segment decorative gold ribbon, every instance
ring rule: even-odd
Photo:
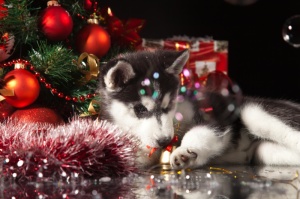
[[[98,114],[98,113],[95,109],[93,105],[98,102],[96,100],[92,100],[89,105],[88,110],[88,111],[81,114],[80,113],[80,117],[84,117]]]
[[[8,89],[0,89],[0,95],[1,93],[0,97],[0,101],[1,101],[5,100],[5,96],[14,96],[15,94],[14,95],[14,90]]]
[[[82,80],[82,81],[84,84],[91,80],[92,79],[97,79],[99,72],[99,60],[95,55],[84,52],[79,57],[77,63],[79,69],[85,76]],[[82,66],[82,63],[84,59],[87,59],[87,67],[90,69],[88,70],[84,70]]]

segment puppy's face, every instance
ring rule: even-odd
[[[177,52],[175,51],[159,51],[152,52],[144,51],[127,54],[121,56],[108,62],[102,69],[100,77],[100,91],[105,108],[105,114],[108,114],[112,122],[125,131],[134,135],[140,139],[142,147],[153,147],[158,148],[163,147],[171,141],[174,135],[173,120],[176,107],[176,100],[179,84],[179,75],[189,56],[188,51]]]

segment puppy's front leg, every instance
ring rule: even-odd
[[[170,163],[173,168],[176,169],[195,168],[203,165],[207,163],[211,159],[223,153],[227,146],[230,141],[230,133],[228,133],[228,130],[224,132],[220,132],[213,128],[208,126],[196,126],[187,132],[182,139],[181,146],[175,149],[171,155],[170,159]]]

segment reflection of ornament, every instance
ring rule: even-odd
[[[13,35],[8,33],[4,33],[0,39],[0,62],[1,62],[7,59],[11,56],[13,49],[15,41],[14,37]]]
[[[300,46],[300,15],[296,15],[287,19],[284,24],[282,30],[282,34],[284,41],[285,41],[289,44],[296,48],[299,48]]]
[[[28,107],[16,110],[11,116],[11,118],[16,119],[20,122],[27,123],[47,123],[55,125],[61,124],[63,123],[63,119],[62,118],[58,113],[53,110],[49,108],[44,107],[32,106],[28,106]]]
[[[79,31],[76,38],[76,42],[77,50],[81,53],[87,52],[89,54],[93,54],[100,58],[106,54],[110,48],[111,43],[110,36],[105,29],[104,29],[100,26],[96,24],[88,24]]]
[[[73,23],[72,18],[68,12],[66,10],[59,6],[50,6],[43,10],[43,11],[40,17],[39,25],[41,30],[46,37],[50,40],[56,41],[60,41],[65,39],[71,34],[73,27]]]
[[[27,106],[31,104],[36,100],[39,95],[40,87],[39,83],[37,79],[33,74],[28,71],[24,69],[16,69],[7,73],[4,78],[5,86],[4,84],[4,89],[8,90],[12,90],[14,94],[13,96],[4,96],[7,102],[8,103],[15,107],[21,108]]]
[[[104,121],[97,121],[85,119],[75,119],[64,125],[54,126],[50,124],[39,125],[24,123],[12,119],[0,125],[0,141],[1,177],[16,180],[34,180],[36,179],[48,181],[65,179],[69,182],[77,182],[85,177],[93,177],[94,180],[98,177],[119,177],[127,175],[137,170],[134,162],[138,143],[135,138],[121,131],[111,124]]]
[[[109,12],[108,21],[108,31],[112,37],[112,40],[116,43],[120,45],[137,47],[142,41],[141,37],[139,35],[140,30],[144,27],[145,20],[139,19],[129,19],[125,21],[122,21],[113,15],[110,9],[107,11]]]

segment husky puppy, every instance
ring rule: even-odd
[[[289,101],[277,100],[259,99],[247,97],[243,97],[236,119],[229,122],[223,122],[217,119],[212,122],[207,122],[201,118],[201,114],[196,113],[197,107],[188,101],[179,104],[176,99],[180,85],[179,75],[190,56],[188,50],[182,51],[157,50],[155,51],[140,51],[121,55],[111,60],[105,65],[101,67],[99,88],[103,111],[100,116],[112,122],[125,131],[138,137],[140,141],[140,149],[137,161],[145,167],[149,167],[158,163],[160,155],[160,150],[170,143],[174,135],[174,126],[173,121],[176,111],[182,111],[183,116],[179,145],[172,153],[170,163],[174,169],[195,168],[207,164],[246,164],[287,165],[300,165],[300,106]],[[220,105],[217,100],[213,100],[213,106],[216,110]],[[157,150],[149,156],[150,150],[155,148]]]
[[[152,52],[144,51],[129,53],[121,55],[111,60],[105,65],[101,67],[100,76],[100,93],[103,111],[100,115],[104,119],[109,120],[123,130],[132,134],[140,140],[140,148],[137,162],[141,163],[143,167],[149,167],[159,163],[160,150],[170,142],[174,136],[173,118],[176,110],[176,98],[179,87],[179,74],[189,57],[188,51],[179,52],[169,51],[156,51]],[[151,149],[157,149],[154,153],[150,154]]]

